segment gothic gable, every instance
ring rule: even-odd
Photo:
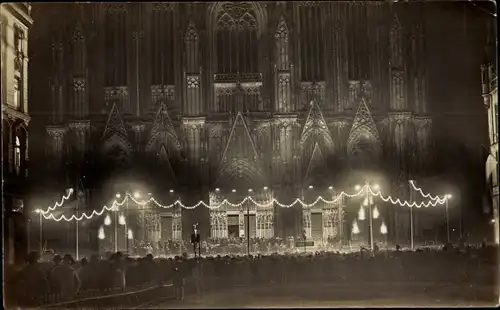
[[[106,152],[111,149],[115,146],[118,146],[122,149],[128,154],[132,151],[132,145],[128,139],[128,135],[117,107],[114,103],[110,112],[108,118],[102,137],[102,141],[104,142],[104,151]]]
[[[185,41],[187,42],[191,41],[195,41],[199,40],[199,35],[195,25],[193,21],[190,21],[187,28],[184,38]]]
[[[219,171],[219,177],[229,171],[240,168],[244,170],[240,171],[247,176],[247,172],[251,172],[250,175],[260,174],[259,156],[247,125],[241,113],[238,113],[234,119],[227,143],[222,154]]]
[[[166,175],[163,176],[172,182],[176,183],[176,178],[169,158],[167,150],[164,144],[160,147],[160,150],[158,154],[158,162],[162,168],[166,168],[166,170],[161,170],[166,172]]]
[[[163,141],[163,142],[167,142],[167,146],[172,146],[172,151],[181,149],[180,143],[174,127],[169,116],[166,104],[163,101],[160,105],[153,124],[148,142],[147,141],[146,150],[149,151],[154,151],[156,143]]]
[[[348,149],[348,153],[351,154],[358,153],[356,152],[370,149],[374,147],[373,151],[380,151],[380,140],[378,131],[369,109],[364,99],[361,99],[359,104],[358,109],[354,118],[352,127],[350,131],[347,143]]]
[[[313,100],[310,104],[311,106],[301,134],[300,144],[303,149],[308,139],[312,137],[320,137],[325,142],[325,146],[329,148],[334,148],[334,142],[331,135],[327,124],[322,113],[320,108],[318,104]]]

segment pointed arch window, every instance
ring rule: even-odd
[[[20,173],[21,167],[21,145],[20,140],[18,136],[16,136],[15,139],[14,158],[15,170],[17,175],[21,174]]]
[[[215,42],[217,58],[217,73],[258,73],[258,31],[256,18],[250,3],[225,3],[218,15],[216,28]]]
[[[190,22],[189,24],[184,38],[186,51],[186,69],[187,73],[197,73],[199,70],[199,36],[193,22]]]

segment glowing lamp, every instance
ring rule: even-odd
[[[373,218],[376,219],[380,216],[380,214],[376,206],[375,206],[373,210]]]
[[[109,214],[105,217],[104,223],[107,227],[108,226],[111,224],[111,219],[109,215]]]
[[[361,186],[360,185],[356,185],[355,188],[355,190],[359,191],[360,189],[361,191]]]
[[[309,189],[313,189],[313,185],[309,185],[308,187]]]
[[[216,188],[215,191],[218,192],[221,190],[218,188]]]
[[[174,193],[174,190],[172,189],[169,190],[170,193]]]
[[[377,191],[381,190],[380,189],[380,186],[377,184],[376,184],[372,187]]]
[[[235,193],[236,191],[236,189],[232,189],[232,192]]]
[[[268,190],[268,187],[266,186],[265,185],[263,189],[265,190]]]
[[[127,237],[129,240],[133,239],[133,233],[131,229],[128,229],[127,236]]]
[[[365,211],[363,207],[361,206],[358,213],[358,219],[361,220],[365,220]]]
[[[447,194],[445,197],[445,198],[450,199],[452,198],[452,195],[451,194]]]
[[[386,222],[382,222],[380,229],[381,234],[385,235],[386,234],[388,233],[387,227],[385,223]]]
[[[330,185],[328,189],[330,190],[333,190],[333,187],[331,186]]]
[[[34,211],[38,214],[42,213],[42,210],[41,209],[37,209]]]
[[[355,219],[352,225],[352,233],[355,234],[359,234],[360,232],[358,225],[356,220]]]
[[[134,198],[138,199],[139,197],[140,199],[141,195],[139,192],[134,192],[133,197],[134,195]]]
[[[248,192],[252,192],[254,191],[250,188],[249,190],[248,188]]]
[[[124,215],[122,213],[119,217],[119,221],[118,221],[120,225],[124,225],[126,224],[126,220]]]
[[[121,194],[120,193],[116,193],[115,197],[118,198],[122,197],[121,196]]]
[[[99,229],[98,234],[98,238],[101,240],[105,239],[105,235],[104,228],[101,226]]]

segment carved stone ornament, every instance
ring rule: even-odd
[[[152,3],[152,10],[155,11],[173,11],[173,3],[169,3],[165,2],[163,3]]]
[[[282,15],[279,21],[275,35],[275,38],[279,40],[284,42],[288,42],[289,36],[289,32],[288,27],[285,20],[283,16]]]
[[[290,74],[288,73],[280,73],[278,77],[278,85],[281,87],[286,87],[290,85]]]
[[[83,78],[74,78],[73,81],[73,85],[74,91],[81,92],[85,91],[85,79]]]
[[[152,97],[156,97],[160,100],[167,100],[172,101],[170,100],[175,100],[175,85],[152,85],[151,88],[151,93]]]
[[[219,14],[217,24],[217,29],[257,29],[257,23],[251,4],[243,2],[225,2],[222,6],[222,8]]]
[[[190,42],[199,40],[199,36],[194,23],[193,21],[190,21],[187,28],[184,38],[184,39],[186,42]]]
[[[194,75],[192,76],[188,76],[186,77],[187,83],[187,88],[193,89],[195,88],[199,88],[199,77],[198,75]]]

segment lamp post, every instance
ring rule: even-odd
[[[413,251],[414,247],[414,236],[413,217],[413,191],[410,185],[410,193],[409,191],[410,199],[410,240],[410,246]],[[409,180],[410,183],[414,182],[412,181],[414,180]]]
[[[39,236],[40,250],[40,254],[43,254],[43,211],[40,209],[36,209],[35,211],[39,216]]]
[[[365,184],[365,200],[369,210],[369,240],[371,251],[375,250],[374,249],[374,243],[373,224],[373,217],[374,217],[372,205],[372,199],[373,199],[370,193],[370,185],[367,181]],[[378,191],[380,188],[379,184],[374,184],[374,189]],[[361,210],[362,209],[364,208],[363,203],[361,207],[360,211],[360,220],[361,218],[361,214],[365,212]],[[359,191],[361,189],[361,185],[356,185],[355,189]]]
[[[452,195],[450,194],[446,194],[445,197],[445,206],[446,216],[447,234],[447,242],[450,243],[450,236],[449,219],[449,211],[448,200],[452,198]]]
[[[384,234],[385,244],[385,253],[387,257],[388,244],[387,241],[387,235],[388,231],[385,222],[382,222],[380,229],[380,232],[383,236]]]

